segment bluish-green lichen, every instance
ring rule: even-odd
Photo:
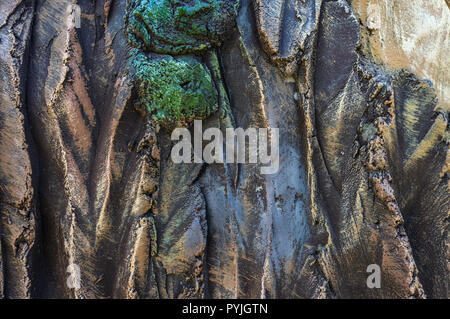
[[[139,106],[146,109],[159,124],[164,127],[186,126],[195,119],[204,119],[218,110],[218,94],[208,69],[203,66],[196,58],[185,56],[175,58],[167,55],[154,55],[150,57],[139,52],[132,57],[132,65],[135,71],[136,79],[136,87]]]
[[[127,15],[127,35],[131,46],[149,52],[174,55],[197,53],[209,49],[214,46],[219,46],[234,26],[239,0],[133,0],[130,4]]]

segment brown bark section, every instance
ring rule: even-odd
[[[1,201],[0,205],[1,215],[0,223],[1,265],[0,295],[15,298],[24,298],[31,297],[33,276],[36,234],[37,230],[35,192],[33,188],[32,174],[32,165],[29,128],[25,105],[26,95],[28,54],[30,45],[31,24],[33,20],[34,6],[32,1],[7,1],[0,4],[1,17],[0,30],[1,45],[0,52],[1,79],[0,86],[0,124],[1,128],[0,137],[0,151]]]

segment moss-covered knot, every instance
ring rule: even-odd
[[[195,119],[205,119],[218,110],[218,93],[208,69],[194,57],[181,56],[176,58],[165,55],[158,55],[148,56],[144,54],[135,54],[132,59],[132,65],[135,70],[136,80],[136,87],[138,99],[138,107],[144,109],[152,115],[153,119],[159,123],[162,127],[171,128],[178,126],[187,126]]]
[[[127,34],[130,45],[144,51],[162,54],[178,55],[196,53],[209,49],[214,46],[220,46],[235,25],[235,19],[238,9],[239,0],[132,0],[128,8],[127,18]]]

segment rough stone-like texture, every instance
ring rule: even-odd
[[[35,7],[33,1],[12,1],[0,2],[0,69],[0,164],[0,242],[1,250],[0,261],[2,274],[0,278],[0,296],[5,296],[13,298],[28,298],[33,296],[33,289],[32,284],[36,258],[37,214],[35,196],[33,185],[32,153],[30,127],[25,105],[26,95],[28,64],[28,57],[31,40],[31,28]]]
[[[233,28],[238,5],[238,0],[133,0],[129,2],[128,14],[126,22],[127,32],[131,45],[140,49],[162,54],[178,54],[195,53],[220,45]]]
[[[449,134],[449,9],[444,1],[406,0],[387,1],[379,0],[157,0],[0,0],[0,298],[449,298]],[[203,128],[280,128],[280,171],[274,175],[261,174],[262,164],[174,164],[171,159],[171,129],[178,125],[190,128],[193,120],[203,119]],[[369,289],[366,284],[368,264],[381,266],[381,289]],[[80,288],[66,285],[74,264],[80,267]],[[75,4],[81,8],[81,23],[78,29]]]
[[[449,33],[450,15],[449,5],[442,1],[431,1],[423,0],[403,1],[365,0],[352,0],[352,7],[367,30],[370,43],[370,49],[374,59],[377,63],[384,64],[389,68],[396,69],[404,68],[414,73],[420,78],[428,79],[433,82],[433,86],[440,103],[448,111],[450,107],[450,70],[448,53],[450,49]]]
[[[199,62],[194,57],[174,58],[170,56],[154,57],[147,57],[146,55],[138,53],[133,59],[132,64],[136,74],[136,88],[139,101],[141,105],[138,105],[150,113],[155,120],[162,125],[175,127],[186,126],[191,123],[195,119],[205,119],[218,110],[218,93],[208,70]]]
[[[316,29],[318,22],[322,0],[253,0],[259,37],[263,48],[275,63],[281,66],[286,75],[293,75],[297,70],[299,61],[308,46],[308,42]]]

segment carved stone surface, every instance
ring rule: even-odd
[[[450,10],[444,1],[318,0],[109,0],[91,1],[53,0],[0,0],[0,298],[449,298],[449,136],[448,69],[450,55],[448,38]],[[175,164],[171,158],[173,128],[180,125],[191,130],[194,119],[202,119],[203,128],[279,128],[280,169],[276,174],[263,175],[260,164]],[[367,287],[367,266],[375,264],[381,268],[381,289]]]

